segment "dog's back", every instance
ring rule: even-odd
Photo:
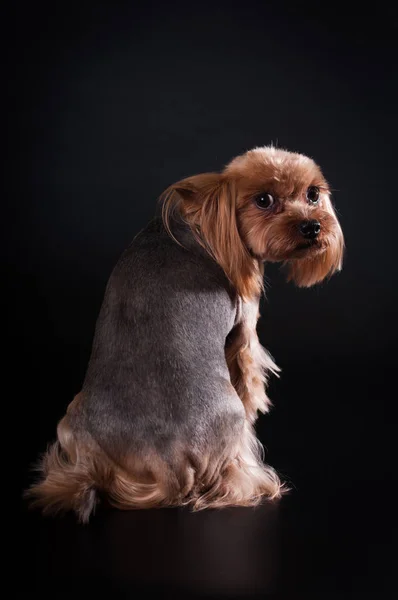
[[[188,231],[175,227],[174,233],[185,247],[180,246],[168,235],[159,219],[155,219],[135,239],[119,260],[109,280],[97,324],[92,353],[83,387],[84,406],[82,423],[76,421],[76,428],[83,426],[114,461],[119,462],[122,456],[152,453],[154,446],[161,455],[171,452],[175,443],[190,444],[193,449],[204,422],[208,425],[228,411],[242,411],[241,401],[231,402],[231,389],[224,348],[227,335],[233,326],[236,313],[236,299],[222,270],[194,241]]]
[[[98,499],[98,492],[103,492],[111,503],[123,509],[190,503],[198,508],[214,505],[255,503],[263,492],[255,493],[261,486],[278,488],[278,478],[259,464],[255,438],[245,419],[245,408],[231,383],[225,355],[226,338],[233,328],[237,317],[237,297],[222,270],[196,241],[187,227],[176,220],[173,233],[182,246],[167,233],[160,218],[155,218],[135,239],[119,260],[109,280],[96,328],[91,357],[82,390],[70,405],[65,416],[58,425],[58,440],[45,455],[41,464],[42,479],[29,493],[48,511],[74,509],[82,521],[87,521]]]

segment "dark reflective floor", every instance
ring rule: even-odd
[[[171,594],[176,598],[258,598],[270,595],[289,598],[311,594],[319,598],[340,598],[352,594],[377,598],[389,598],[395,588],[396,549],[393,537],[394,524],[390,519],[393,502],[358,497],[358,505],[349,498],[336,499],[334,507],[319,496],[307,501],[294,494],[277,504],[265,504],[255,509],[238,508],[192,513],[185,509],[166,509],[125,512],[103,507],[88,526],[78,525],[72,515],[57,519],[43,519],[36,513],[24,513],[23,542],[20,549],[26,565],[25,576],[18,582],[27,593],[47,598],[76,598],[111,593],[114,598],[143,597],[152,593]]]
[[[28,516],[30,533],[28,547],[35,586],[49,595],[61,591],[66,595],[78,587],[101,591],[104,587],[124,595],[136,591],[167,590],[184,595],[240,597],[275,591],[278,584],[280,561],[279,505],[265,504],[255,509],[233,508],[227,510],[193,513],[185,509],[165,509],[129,512],[121,512],[108,508],[100,510],[89,526],[78,526],[71,515],[57,520],[42,519],[32,514]]]

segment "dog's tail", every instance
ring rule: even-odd
[[[68,414],[59,422],[57,430],[57,441],[50,446],[44,454],[35,469],[39,474],[39,481],[28,489],[24,496],[32,501],[32,507],[41,507],[44,513],[54,513],[74,510],[81,522],[87,522],[93,512],[98,501],[98,491],[109,483],[111,476],[111,471],[107,462],[99,459],[98,453],[91,443],[84,452],[69,424]]]
[[[49,448],[42,458],[37,468],[41,479],[24,494],[28,499],[32,499],[32,506],[41,507],[44,513],[55,513],[73,510],[77,513],[79,520],[83,523],[87,522],[97,503],[97,478],[93,475],[96,469],[93,463],[89,469],[88,463],[73,463],[70,456],[62,449],[60,442],[56,441]]]
[[[80,522],[87,523],[103,493],[111,504],[122,509],[145,508],[163,505],[169,494],[159,483],[147,483],[135,482],[130,476],[109,460],[103,451],[92,441],[88,444],[79,442],[68,425],[67,415],[58,426],[58,440],[48,448],[38,465],[39,481],[27,490],[24,496],[31,500],[32,507],[39,507],[46,513],[66,512],[71,510],[76,513]]]

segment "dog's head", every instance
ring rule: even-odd
[[[226,274],[242,296],[248,298],[259,291],[261,271],[259,264],[265,262],[281,262],[289,266],[289,276],[298,286],[310,286],[341,269],[344,245],[343,234],[331,202],[329,187],[319,167],[307,156],[270,147],[261,147],[247,152],[231,161],[222,173],[208,173],[187,178],[171,186],[163,196],[163,217],[166,227],[170,231],[170,216],[175,209],[189,225],[195,237],[222,267]]]

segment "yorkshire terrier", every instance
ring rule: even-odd
[[[122,255],[110,277],[95,332],[91,356],[82,389],[72,401],[57,428],[57,441],[48,449],[40,463],[41,480],[27,492],[44,511],[74,510],[81,522],[87,522],[101,496],[120,509],[189,505],[194,509],[257,505],[263,497],[278,499],[285,488],[275,470],[262,461],[263,449],[252,428],[259,412],[266,413],[271,405],[264,388],[269,375],[280,370],[260,343],[256,332],[265,262],[283,262],[288,268],[288,278],[300,286],[312,286],[341,269],[344,244],[343,234],[332,205],[330,189],[319,167],[308,157],[272,147],[258,147],[237,157],[220,173],[206,173],[186,178],[170,186],[160,198],[161,213],[139,232]]]

